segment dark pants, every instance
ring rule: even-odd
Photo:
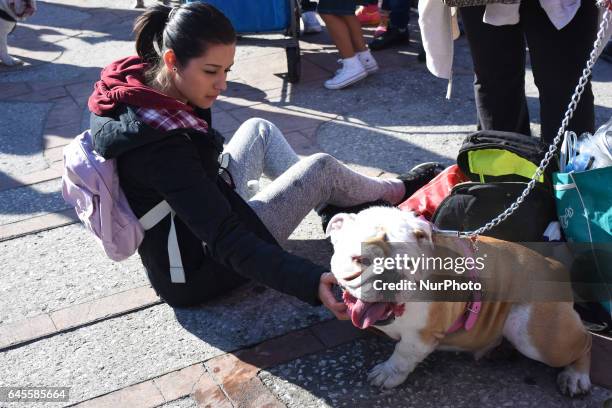
[[[382,5],[382,9],[390,11],[389,20],[389,26],[393,28],[403,29],[407,27],[409,23],[410,17],[410,12],[411,0],[383,0]]]
[[[317,7],[317,3],[309,0],[301,0],[301,6],[302,12],[305,12],[316,11]]]
[[[561,30],[556,29],[537,0],[523,0],[520,6],[520,23],[510,26],[493,26],[482,22],[485,7],[471,7],[459,8],[473,58],[475,75],[474,85],[479,129],[509,131],[530,135],[529,116],[525,93],[525,81],[526,43],[528,48],[535,82],[539,92],[542,140],[549,144],[556,135],[577,83],[596,38],[598,11],[593,1],[584,1],[573,20]],[[594,100],[590,82],[586,87],[576,111],[569,125],[569,129],[577,133],[594,131]]]

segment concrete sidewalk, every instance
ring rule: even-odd
[[[105,0],[39,0],[39,12],[9,36],[9,52],[26,63],[16,68],[0,67],[0,262],[2,269],[0,308],[0,386],[71,386],[69,405],[120,407],[265,406],[315,407],[324,406],[410,407],[535,406],[599,407],[612,396],[612,391],[596,386],[589,396],[572,400],[558,394],[555,384],[556,370],[513,354],[508,358],[475,362],[466,354],[435,352],[396,390],[382,392],[366,382],[367,370],[390,355],[393,345],[390,340],[359,331],[345,322],[337,322],[324,308],[314,308],[255,283],[195,309],[172,309],[159,300],[151,289],[137,255],[119,264],[107,259],[61,198],[62,148],[89,124],[86,102],[101,68],[114,60],[134,53],[131,31],[133,20],[141,11],[130,9],[130,2]],[[452,101],[445,101],[446,83],[433,77],[416,61],[418,30],[414,24],[412,44],[375,54],[382,70],[356,85],[343,91],[328,91],[321,85],[337,68],[337,55],[326,33],[302,38],[302,80],[298,85],[286,82],[286,54],[269,35],[263,43],[247,38],[240,41],[227,92],[213,108],[213,125],[229,139],[242,122],[257,115],[275,122],[301,156],[326,151],[358,171],[389,178],[427,160],[452,163],[463,138],[474,129],[475,115],[470,58],[465,40],[458,40]],[[322,233],[319,218],[312,212],[291,237],[290,250],[328,266],[331,249]],[[602,61],[596,67],[593,81],[597,108],[597,125],[612,117],[612,66]],[[537,91],[528,75],[528,100],[534,123],[538,121]],[[0,407],[61,406],[57,403],[0,403]],[[612,376],[612,361],[603,359],[598,364]]]

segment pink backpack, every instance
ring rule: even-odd
[[[171,213],[171,225],[168,243],[172,282],[186,282],[180,256],[174,223],[175,214],[165,200],[154,207],[140,219],[134,215],[120,186],[115,159],[105,159],[94,151],[91,134],[88,130],[79,135],[68,145],[64,148],[64,170],[62,178],[62,194],[65,201],[75,208],[76,213],[85,227],[93,233],[108,257],[115,261],[124,260],[135,253],[144,237],[144,232],[154,226]]]

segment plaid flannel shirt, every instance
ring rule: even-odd
[[[171,111],[163,109],[138,108],[136,111],[137,116],[146,124],[158,130],[169,131],[174,129],[185,128],[194,129],[202,132],[207,133],[208,129],[208,125],[206,121],[189,112],[182,110],[175,110]]]

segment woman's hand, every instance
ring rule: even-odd
[[[318,292],[319,297],[324,306],[328,308],[339,320],[348,320],[349,318],[347,311],[347,306],[342,302],[337,301],[332,290],[332,286],[338,282],[331,272],[321,274]]]

